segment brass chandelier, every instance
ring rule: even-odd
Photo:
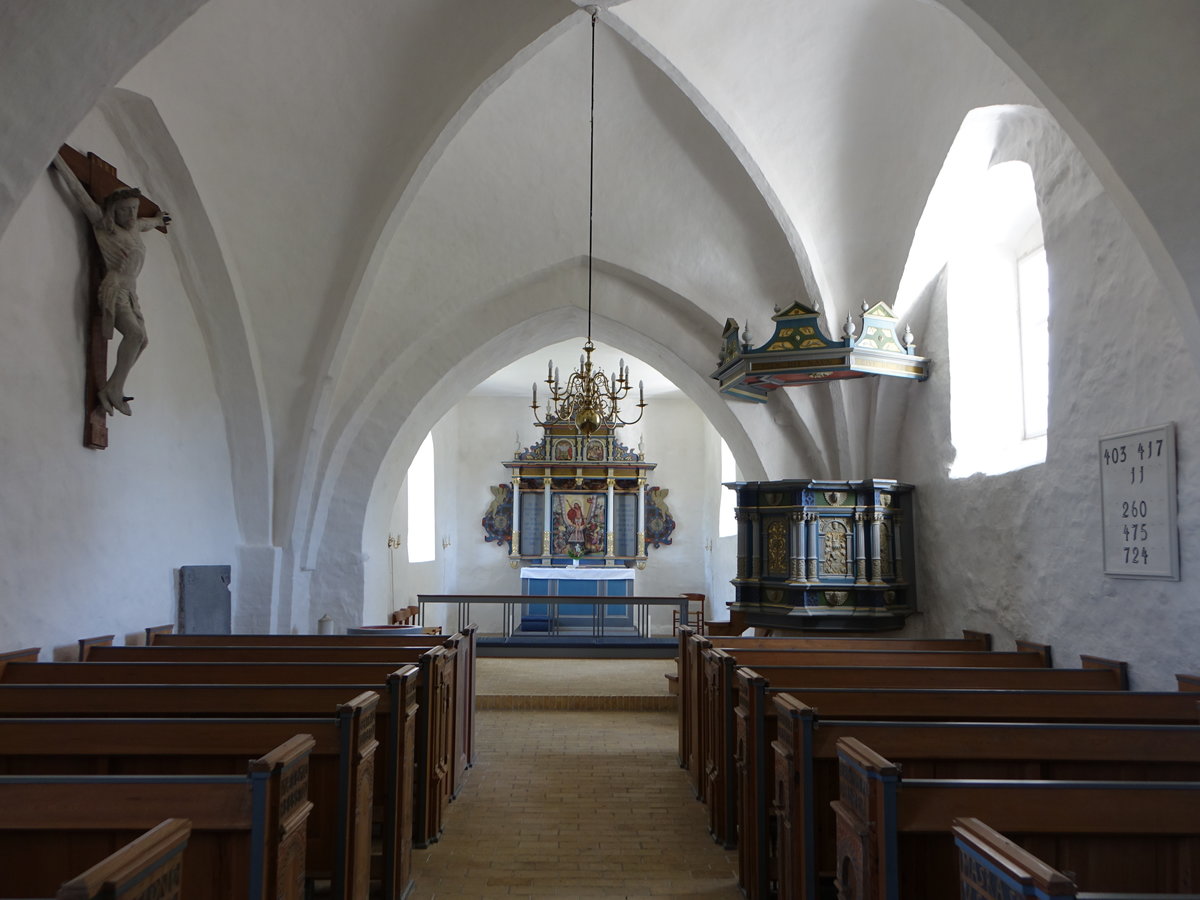
[[[564,386],[553,361],[549,363],[545,382],[550,392],[544,420],[538,415],[537,384],[533,384],[532,408],[535,422],[540,426],[573,423],[582,434],[589,435],[604,427],[613,428],[637,423],[641,419],[645,406],[643,384],[639,382],[638,416],[628,421],[621,417],[618,403],[626,398],[631,390],[628,368],[622,359],[614,376],[610,377],[590,359],[594,348],[591,335],[593,280],[594,141],[595,75],[595,37],[598,9],[590,5],[587,10],[591,17],[591,95],[589,149],[588,313],[587,338],[583,346],[584,355],[580,357],[579,369],[570,374]]]

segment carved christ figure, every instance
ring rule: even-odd
[[[148,344],[144,320],[137,296],[136,281],[145,259],[145,247],[140,233],[170,223],[170,216],[164,213],[152,218],[138,218],[141,193],[137,188],[120,189],[108,195],[101,206],[94,201],[60,155],[56,155],[53,165],[91,225],[104,263],[104,274],[99,287],[99,303],[103,336],[107,340],[112,339],[114,330],[122,334],[113,371],[97,392],[99,404],[108,416],[115,410],[131,416],[129,401],[134,398],[124,396],[124,385],[130,370]]]

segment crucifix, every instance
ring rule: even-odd
[[[92,227],[92,238],[89,243],[88,335],[85,372],[85,401],[86,411],[84,445],[95,450],[108,447],[107,416],[115,412],[132,415],[124,387],[128,373],[148,342],[135,284],[145,257],[145,247],[139,233],[153,228],[166,233],[170,217],[137,190],[118,181],[115,168],[92,153],[85,155],[64,144],[52,164]],[[108,343],[116,330],[122,335],[113,369],[108,371]]]

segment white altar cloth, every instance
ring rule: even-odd
[[[522,567],[519,574],[522,579],[545,580],[585,580],[589,581],[614,580],[635,580],[635,570],[622,568],[607,568],[583,566],[573,567]]]

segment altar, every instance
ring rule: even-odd
[[[523,595],[533,597],[632,597],[634,592],[635,571],[631,569],[581,565],[566,567],[525,567],[520,570]],[[520,632],[565,632],[574,629],[618,633],[626,629],[636,635],[637,629],[628,605],[618,604],[544,603],[522,603]]]
[[[635,570],[626,568],[611,568],[583,565],[568,567],[525,567],[520,570],[522,593],[531,596],[555,596],[564,595],[618,597],[633,596]]]

